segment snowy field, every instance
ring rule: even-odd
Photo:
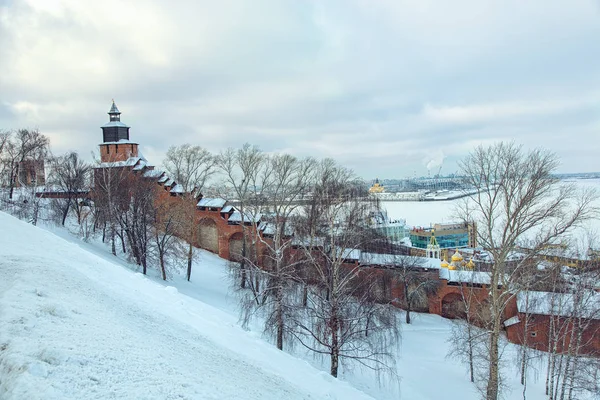
[[[148,278],[137,272],[137,267],[111,255],[103,243],[86,243],[61,228],[46,227],[50,232],[27,224],[0,212],[0,399],[368,399],[478,399],[478,393],[468,379],[465,367],[447,355],[452,323],[436,315],[415,314],[413,325],[402,324],[402,345],[397,357],[400,386],[392,382],[380,384],[370,371],[342,367],[339,381],[329,376],[327,364],[296,347],[292,355],[280,352],[260,335],[259,322],[246,331],[239,327],[236,294],[230,290],[226,262],[210,253],[200,251],[191,282],[185,281],[182,274],[174,273],[169,282],[160,281],[153,270]],[[503,398],[510,400],[523,399],[513,356],[517,347],[509,344],[505,350],[507,355],[506,384],[511,390]],[[538,372],[532,371],[526,397],[531,400],[543,399],[543,366]]]

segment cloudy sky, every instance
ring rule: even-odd
[[[122,120],[131,126],[131,139],[139,142],[146,158],[158,165],[168,145],[190,142],[216,152],[246,142],[259,145],[263,150],[334,158],[366,178],[385,178],[432,174],[455,172],[457,161],[477,145],[513,139],[527,147],[543,146],[556,152],[562,159],[561,172],[600,171],[600,0],[210,0],[101,0],[0,0],[0,129],[35,128],[50,136],[55,154],[74,149],[88,158],[101,140],[101,128],[113,97],[122,112]]]

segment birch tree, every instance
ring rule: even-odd
[[[487,372],[483,389],[486,400],[497,400],[500,395],[501,374],[500,365],[502,355],[499,349],[504,311],[510,297],[522,287],[518,279],[522,268],[533,259],[539,258],[541,251],[570,233],[584,221],[592,217],[595,211],[592,206],[593,192],[578,193],[573,185],[563,184],[553,175],[559,163],[556,155],[542,149],[537,149],[527,152],[513,143],[500,143],[495,145],[478,147],[460,163],[460,171],[468,185],[475,189],[476,193],[467,197],[460,210],[460,216],[465,221],[475,221],[477,225],[478,243],[490,253],[492,259],[490,275],[489,302],[490,321],[486,327],[488,337]],[[521,260],[511,262],[511,256],[523,248]],[[502,288],[511,288],[510,292]]]

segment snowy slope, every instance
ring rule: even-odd
[[[287,399],[366,399],[371,397],[291,356],[279,351],[256,336],[240,329],[230,314],[180,293],[173,286],[166,287],[83,249],[79,246],[0,212],[0,398],[5,399]]]
[[[107,246],[95,238],[88,244],[61,227],[43,226],[53,233],[43,231],[0,213],[0,350],[0,379],[0,399],[72,398],[187,399],[277,399],[282,398],[411,400],[478,399],[479,395],[467,377],[465,365],[447,356],[452,323],[438,316],[414,313],[412,325],[402,324],[402,345],[397,357],[400,387],[393,381],[380,385],[372,371],[342,366],[339,381],[329,378],[327,360],[316,359],[299,346],[288,350],[299,360],[278,351],[260,335],[262,329],[261,320],[254,321],[248,333],[238,327],[239,306],[236,293],[231,290],[226,261],[208,252],[199,251],[190,283],[176,270],[166,283],[157,278],[157,271],[150,269],[148,278],[134,272],[138,267],[113,256]],[[518,347],[509,344],[506,349],[505,379],[508,391],[503,394],[507,400],[522,399],[515,353]],[[543,378],[545,369],[543,360],[537,360],[530,374],[527,399],[544,400]]]

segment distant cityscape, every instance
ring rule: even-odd
[[[376,178],[371,180],[372,183],[376,181],[385,188],[385,192],[402,192],[418,190],[447,189],[459,189],[463,187],[461,176],[454,173],[446,175],[425,176],[409,178],[394,178],[380,179]],[[560,179],[600,179],[600,172],[592,172],[580,173],[560,173],[554,175]]]

